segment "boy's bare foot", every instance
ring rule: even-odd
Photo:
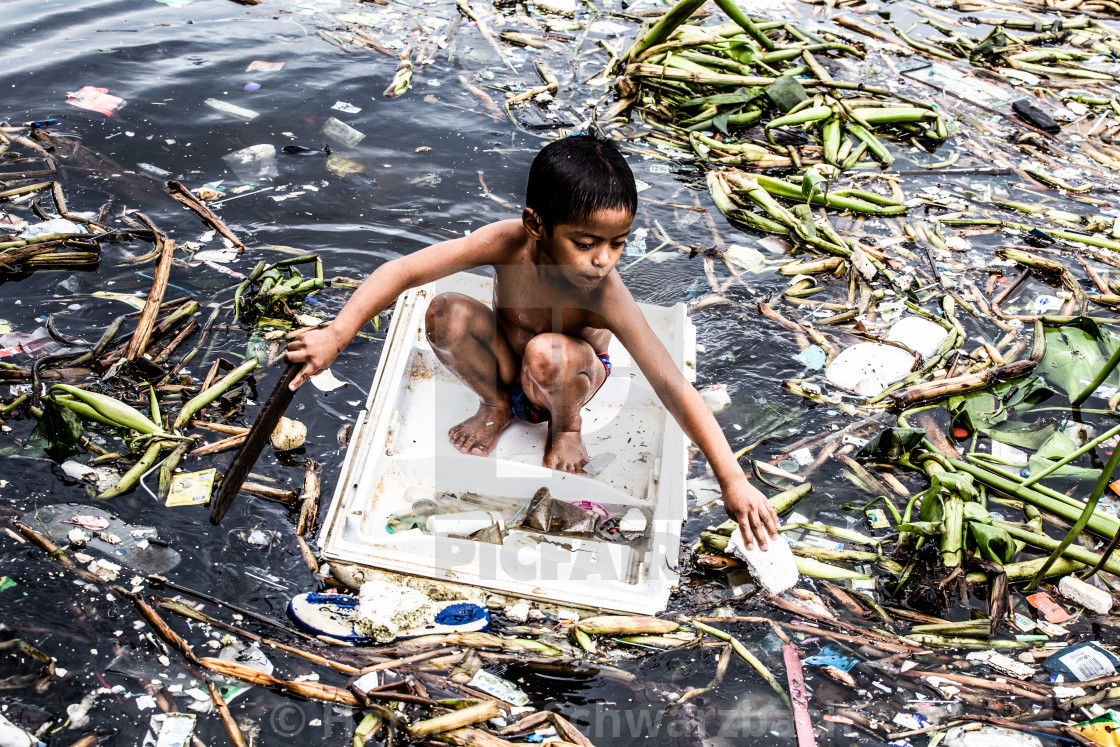
[[[589,461],[587,453],[578,430],[574,431],[560,431],[554,432],[550,430],[547,440],[543,465],[548,468],[571,473],[580,473],[584,464]]]
[[[474,415],[450,429],[448,434],[450,443],[462,453],[483,456],[488,455],[495,444],[498,437],[514,418],[509,405],[493,405],[482,403]]]

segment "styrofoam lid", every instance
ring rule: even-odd
[[[937,352],[948,335],[948,331],[941,326],[929,320],[916,316],[907,316],[897,321],[891,328],[885,339],[894,342],[898,342],[915,351],[924,358],[929,358]]]
[[[913,355],[900,348],[885,344],[868,342],[856,344],[842,351],[826,370],[826,377],[834,385],[865,397],[876,395],[889,385],[902,379],[912,370],[916,361]]]

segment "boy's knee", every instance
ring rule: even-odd
[[[433,345],[440,346],[447,341],[458,339],[468,333],[469,320],[465,300],[461,295],[452,293],[444,293],[434,297],[430,303],[425,315],[425,324],[427,339]]]
[[[541,384],[549,383],[558,375],[562,375],[573,367],[575,357],[572,344],[564,335],[551,333],[542,333],[530,339],[525,348],[523,357],[524,367],[530,377]]]

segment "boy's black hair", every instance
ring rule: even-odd
[[[546,231],[550,232],[557,224],[574,223],[585,219],[598,210],[621,208],[636,215],[637,192],[632,172],[618,146],[612,141],[589,133],[566,137],[548,144],[536,156],[530,168],[526,193],[526,205],[537,213]]]

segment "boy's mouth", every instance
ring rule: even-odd
[[[591,284],[597,284],[603,280],[606,276],[594,275],[584,275],[583,277],[585,281]]]

